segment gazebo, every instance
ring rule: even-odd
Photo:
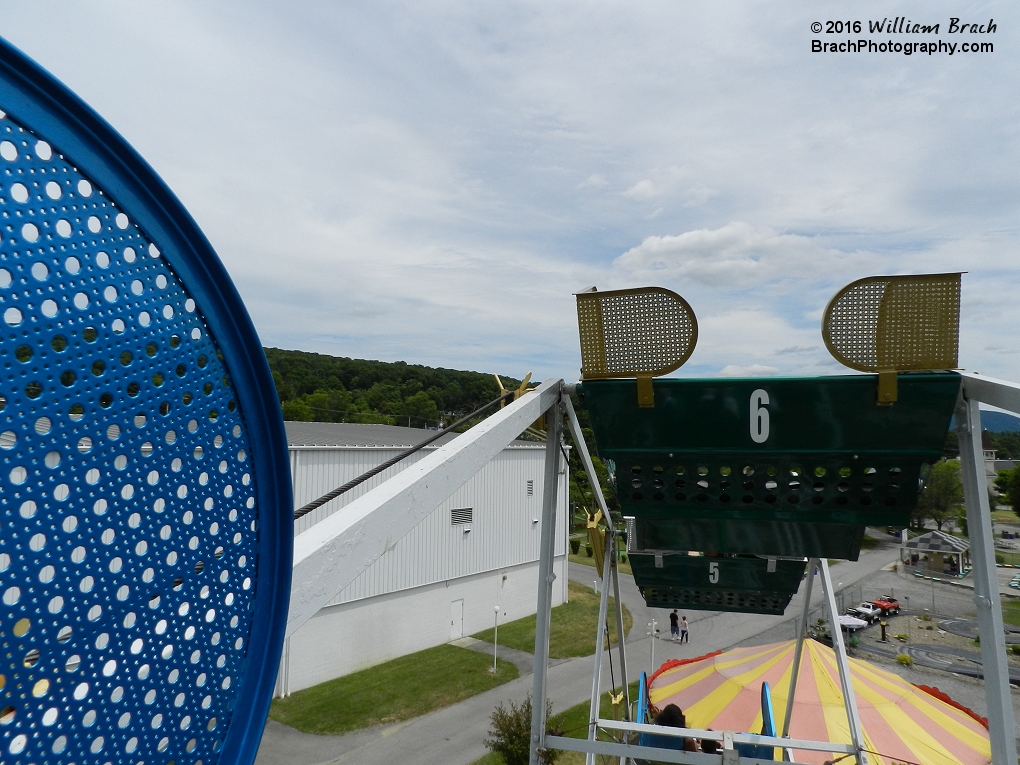
[[[901,559],[905,564],[919,566],[934,572],[962,577],[970,568],[970,545],[967,539],[953,536],[938,530],[934,530],[907,541],[901,545]]]

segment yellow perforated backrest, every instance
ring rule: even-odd
[[[850,368],[867,372],[942,370],[958,368],[958,359],[961,273],[909,276],[882,276],[860,279],[841,289],[829,302],[823,318],[822,335],[827,348],[836,359]]]
[[[576,294],[582,361],[581,378],[587,380],[596,379],[659,376],[679,368],[690,356],[697,342],[698,328],[694,312],[683,297],[667,289],[654,287],[599,292],[593,291]]]

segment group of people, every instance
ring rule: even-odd
[[[678,610],[674,609],[670,616],[671,639],[681,644],[689,642],[688,622],[686,616],[678,617]]]
[[[698,739],[687,737],[666,736],[654,734],[645,734],[644,745],[665,749],[676,749],[693,752],[718,753],[720,746],[719,742],[713,739]],[[675,704],[669,704],[656,715],[653,721],[654,725],[682,728],[687,728],[685,716],[681,709]]]

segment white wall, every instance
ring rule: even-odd
[[[535,613],[538,582],[538,563],[529,563],[325,608],[286,641],[275,695],[285,695],[411,653],[448,642],[452,639],[450,620],[452,602],[463,598],[463,636],[493,627],[494,605],[500,605],[500,624]],[[566,557],[557,558],[554,570],[557,577],[553,590],[553,606],[566,601],[567,583]]]
[[[464,599],[464,636],[492,627],[494,605],[501,605],[500,623],[536,613],[537,575],[543,490],[545,444],[509,446],[491,461],[345,589],[286,642],[276,694],[287,694],[425,648],[451,641],[451,602]],[[397,454],[396,448],[299,447],[290,449],[296,508]],[[558,480],[554,606],[567,598],[567,526],[568,478],[565,464]],[[341,509],[347,503],[421,457],[415,456],[296,522],[296,534]],[[472,507],[470,532],[452,522],[452,509]]]

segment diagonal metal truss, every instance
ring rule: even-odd
[[[585,752],[590,763],[596,754],[702,765],[766,762],[750,758],[740,758],[734,745],[744,743],[782,748],[790,755],[795,751],[824,751],[848,754],[864,765],[859,722],[855,724],[856,711],[826,561],[816,561],[824,594],[852,728],[854,742],[846,745],[724,731],[661,728],[636,722],[599,719],[596,712],[601,689],[601,647],[593,669],[591,726],[588,740],[546,735],[545,717],[555,529],[555,509],[564,414],[586,471],[595,472],[562,380],[550,380],[475,428],[357,500],[340,513],[299,536],[295,545],[295,566],[288,633],[293,632],[400,537],[536,419],[546,416],[548,434],[542,518],[530,763],[539,765],[541,749],[550,748]],[[1012,719],[1000,600],[995,581],[994,559],[981,447],[979,401],[1020,413],[1020,385],[966,373],[957,416],[967,511],[971,537],[979,627],[985,638],[982,647],[993,765],[1016,763],[1016,721]],[[723,747],[721,755],[642,747],[628,742],[642,732],[721,740]],[[596,500],[610,523],[600,605],[600,633],[608,612],[609,586],[615,589],[618,630],[623,635],[617,574],[613,552],[617,539],[615,524],[595,481]],[[621,639],[618,645],[625,689],[627,685],[625,644]],[[596,741],[597,730],[612,731],[621,741]]]

